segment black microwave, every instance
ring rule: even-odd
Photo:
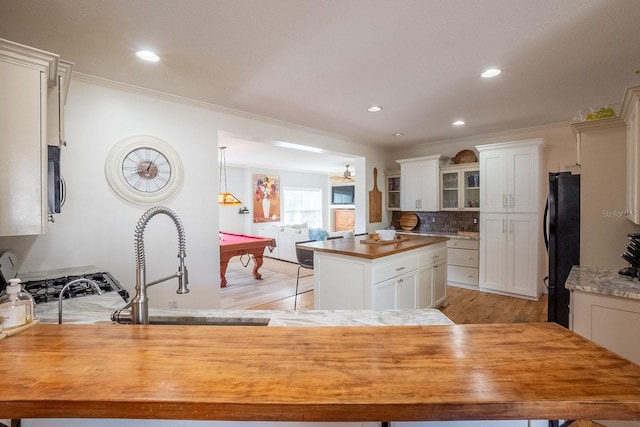
[[[64,204],[66,197],[65,184],[60,172],[60,154],[61,150],[59,146],[48,146],[48,214],[57,214],[61,213],[61,208]]]

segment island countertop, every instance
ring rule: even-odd
[[[553,323],[434,326],[342,327],[297,328],[293,327],[150,326],[140,325],[37,325],[0,342],[0,418],[120,418],[217,420],[340,421],[506,419],[640,419],[640,367]]]
[[[397,242],[385,244],[368,244],[360,242],[368,236],[357,236],[353,239],[336,239],[304,243],[298,245],[308,250],[351,256],[368,259],[376,259],[403,252],[444,242],[450,239],[448,237],[422,236],[411,236],[403,235],[406,240],[398,240]]]

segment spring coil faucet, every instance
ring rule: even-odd
[[[129,304],[119,310],[114,311],[111,316],[111,320],[120,323],[149,324],[147,288],[154,285],[177,277],[179,285],[176,293],[181,294],[189,293],[188,284],[188,272],[185,262],[186,253],[185,250],[185,237],[184,228],[181,220],[173,211],[166,207],[160,206],[151,208],[145,212],[139,220],[135,232],[136,278],[136,294]],[[145,255],[144,244],[144,231],[150,219],[158,214],[164,214],[170,217],[176,226],[178,234],[178,243],[179,249],[178,253],[179,263],[178,269],[176,273],[170,276],[148,283],[146,281]]]

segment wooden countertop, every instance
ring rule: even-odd
[[[407,239],[397,243],[387,244],[368,244],[359,242],[368,236],[358,236],[353,239],[336,239],[298,244],[308,250],[345,255],[369,259],[375,259],[439,243],[446,242],[449,238],[443,237],[405,236]]]
[[[152,419],[323,421],[367,421],[497,419],[640,419],[640,367],[557,325],[544,323],[439,326],[333,327],[308,328],[111,325],[37,325],[14,336],[0,340],[0,418],[137,418]]]

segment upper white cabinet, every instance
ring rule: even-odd
[[[480,157],[480,173],[483,180],[480,190],[480,246],[479,285],[481,289],[531,298],[538,298],[542,291],[542,278],[544,266],[540,255],[542,215],[541,182],[543,168],[541,160],[542,138],[524,141],[478,146]]]
[[[402,187],[400,208],[404,211],[438,211],[440,207],[440,201],[439,178],[440,168],[448,158],[440,155],[433,155],[424,157],[396,160],[401,166],[401,178]]]
[[[480,204],[482,212],[521,212],[525,213],[537,212],[541,209],[540,202],[540,184],[541,178],[540,161],[543,139],[535,139],[506,143],[477,146],[480,155],[480,169],[483,182],[480,188]]]
[[[2,153],[0,157],[0,236],[25,235],[40,234],[45,232],[48,218],[47,211],[47,101],[48,89],[56,86],[58,58],[59,56],[0,39],[0,122],[0,149]]]
[[[480,176],[478,163],[472,163],[468,164],[462,164],[445,166],[441,167],[441,210],[465,210],[478,211],[480,204]]]
[[[400,210],[400,197],[401,191],[400,171],[396,172],[390,172],[385,174],[386,186],[386,210]]]
[[[627,177],[626,200],[627,218],[636,224],[640,224],[640,150],[640,85],[626,90],[623,100],[621,111],[621,116],[625,121],[627,128],[626,152],[627,170],[626,168]]]
[[[47,133],[48,145],[61,146],[66,145],[65,132],[65,120],[64,107],[66,103],[69,87],[74,65],[73,63],[59,59],[58,64],[58,69],[56,77],[56,86],[49,90],[47,109],[48,111],[48,120]]]

